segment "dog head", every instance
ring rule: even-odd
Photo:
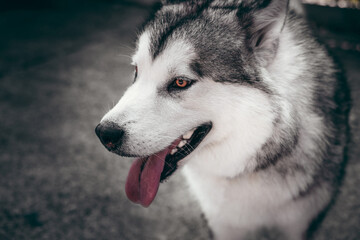
[[[130,169],[126,187],[128,198],[147,207],[154,198],[160,181],[170,176],[181,163],[193,164],[212,174],[227,177],[233,177],[247,169],[255,168],[256,163],[251,159],[271,135],[276,110],[272,105],[272,90],[267,81],[267,68],[276,54],[278,41],[285,15],[286,1],[273,1],[193,1],[167,2],[144,29],[139,38],[133,60],[135,70],[133,83],[113,109],[105,115],[96,129],[97,136],[109,151],[125,156],[139,157]]]

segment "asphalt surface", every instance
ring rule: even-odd
[[[109,153],[100,144],[94,132],[94,128],[102,117],[119,99],[132,80],[133,68],[129,65],[137,30],[149,13],[149,8],[140,4],[116,4],[109,1],[102,4],[95,3],[72,6],[47,6],[40,8],[9,9],[0,12],[0,127],[0,239],[108,239],[209,239],[209,232],[196,200],[190,193],[181,174],[177,173],[167,182],[161,185],[156,199],[149,208],[143,208],[130,202],[125,196],[124,184],[131,161]],[[336,201],[325,217],[314,236],[316,240],[347,239],[351,240],[360,239],[360,148],[360,51],[335,48],[334,53],[344,65],[352,91],[353,105],[350,118],[353,139],[349,147],[349,158],[343,185]],[[323,29],[322,37],[325,42],[330,34],[337,42],[348,36],[356,43],[360,43],[360,37],[351,33],[330,33]]]

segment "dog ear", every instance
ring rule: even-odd
[[[279,38],[284,27],[289,5],[289,0],[244,0],[238,12],[238,15],[240,22],[248,32],[248,43],[252,48],[257,58],[263,66],[267,66],[275,56],[278,48]]]

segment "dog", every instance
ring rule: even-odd
[[[330,204],[340,183],[348,134],[347,127],[350,100],[346,83],[339,68],[327,52],[326,48],[315,39],[304,18],[304,13],[299,3],[285,0],[190,0],[186,1],[162,1],[162,6],[147,23],[139,36],[135,53],[132,58],[134,67],[134,80],[118,103],[104,116],[95,130],[102,143],[109,151],[122,156],[139,158],[131,165],[125,188],[126,194],[131,201],[148,207],[155,198],[160,183],[169,178],[177,169],[181,168],[205,215],[215,239],[228,240],[247,239],[255,233],[277,231],[286,239],[298,240],[307,238],[309,226]]]

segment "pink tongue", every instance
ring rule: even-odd
[[[125,190],[128,198],[135,203],[140,203],[143,207],[148,207],[154,199],[159,188],[161,172],[163,171],[165,160],[166,155],[170,152],[170,147],[164,150],[147,158],[142,158],[135,160],[130,169],[125,186]],[[141,167],[145,160],[145,164],[143,170]]]

